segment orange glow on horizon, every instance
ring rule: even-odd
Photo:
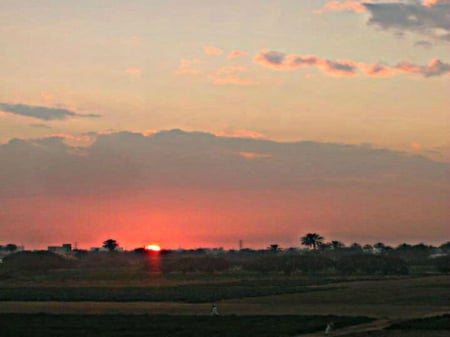
[[[161,249],[159,245],[155,244],[150,244],[145,247],[146,250],[153,252],[157,252],[161,251]]]

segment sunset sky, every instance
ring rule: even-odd
[[[76,0],[1,0],[0,5],[0,244],[14,242],[33,249],[71,241],[86,249],[112,237],[128,249],[154,242],[169,248],[205,246],[235,248],[241,238],[248,247],[264,247],[276,242],[283,247],[299,246],[298,237],[309,231],[319,232],[329,240],[368,243],[426,242],[435,244],[450,240],[450,0],[325,1],[271,0],[208,1],[180,0]]]

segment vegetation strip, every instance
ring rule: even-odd
[[[1,337],[21,336],[25,337],[29,336],[38,337],[48,336],[69,337],[96,337],[100,336],[117,337],[160,336],[183,337],[212,337],[273,337],[290,336],[323,330],[328,322],[333,322],[336,328],[365,323],[374,320],[367,317],[344,317],[328,315],[324,316],[297,316],[293,315],[273,316],[180,316],[158,315],[59,315],[37,314],[0,314]]]
[[[237,283],[233,284],[202,284],[167,287],[9,287],[0,288],[0,301],[91,301],[102,302],[106,301],[111,302],[132,302],[136,301],[143,302],[162,302],[166,301],[175,302],[198,303],[208,303],[225,299],[229,299],[297,293],[313,292],[338,289],[335,287],[309,287],[286,284],[259,286],[243,283]]]

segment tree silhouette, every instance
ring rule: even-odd
[[[334,250],[344,248],[345,246],[345,244],[339,241],[331,241],[331,245]]]
[[[282,249],[280,249],[278,244],[271,244],[268,248],[269,251],[273,253],[275,253],[281,250]]]
[[[11,244],[7,244],[5,247],[7,251],[12,252],[16,251],[18,247],[16,246],[18,245],[14,244],[10,243]]]
[[[317,247],[321,245],[324,239],[322,236],[316,233],[309,233],[300,239],[300,240],[303,246],[304,245],[310,247],[312,247],[314,250],[318,248]]]
[[[103,248],[105,248],[111,251],[115,250],[118,246],[118,244],[116,240],[112,239],[108,239],[103,242]]]

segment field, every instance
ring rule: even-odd
[[[367,322],[371,319],[360,317],[313,316],[232,316],[212,317],[204,316],[128,315],[52,315],[34,314],[30,315],[16,314],[2,314],[0,318],[0,323],[3,337],[24,336],[61,336],[68,337],[83,336],[87,337],[102,336],[162,336],[183,337],[202,336],[229,337],[254,337],[291,336],[321,330],[329,321],[333,321],[337,328]]]
[[[448,275],[423,276],[330,277],[317,275],[310,276],[236,275],[215,273],[165,276],[152,276],[144,280],[125,278],[102,279],[97,282],[77,279],[72,280],[55,277],[22,278],[15,280],[8,279],[0,281],[0,324],[3,336],[187,336],[247,337],[311,336],[321,336],[327,321],[332,320],[336,324],[334,335],[347,336],[416,336],[437,337],[444,336],[442,328],[448,321],[448,315],[439,321],[426,321],[428,327],[419,334],[417,325],[408,328],[407,322],[425,317],[442,315],[450,312],[450,279]],[[217,303],[221,317],[209,317],[212,303]],[[371,321],[367,326],[344,327]],[[396,330],[383,330],[395,323]]]

